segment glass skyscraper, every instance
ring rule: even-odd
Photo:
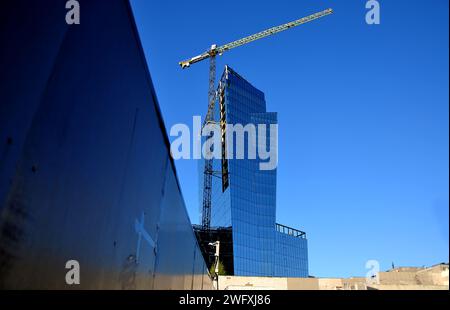
[[[253,86],[227,65],[220,81],[218,104],[216,104],[216,119],[221,119],[221,125],[228,124],[232,125],[240,124],[244,127],[249,124],[254,124],[258,133],[258,125],[266,124],[266,135],[256,135],[255,141],[246,133],[244,137],[245,153],[245,159],[214,159],[213,164],[213,170],[221,173],[221,177],[213,177],[212,194],[211,227],[232,227],[233,261],[233,269],[227,272],[240,276],[265,276],[308,277],[307,241],[305,233],[300,231],[276,224],[276,178],[277,170],[260,170],[260,162],[267,162],[258,158],[258,144],[265,144],[267,148],[277,142],[277,138],[269,134],[270,124],[278,124],[277,113],[266,111],[266,103],[264,93]],[[227,144],[233,134],[227,133],[229,139],[222,139],[222,155],[228,154],[231,145]],[[256,147],[256,159],[248,159],[248,153],[249,147]],[[236,135],[232,141],[233,158],[236,158]],[[200,164],[200,190],[202,190],[203,164]],[[225,130],[221,133],[224,137]]]

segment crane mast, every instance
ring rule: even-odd
[[[217,94],[215,89],[216,67],[216,56],[221,55],[225,52],[235,48],[249,43],[278,33],[323,17],[332,14],[333,10],[330,8],[320,12],[307,16],[285,24],[273,27],[257,33],[232,42],[218,47],[214,43],[209,50],[204,53],[187,60],[178,62],[182,69],[187,68],[194,64],[209,58],[210,62],[209,71],[208,105],[207,113],[203,125],[203,127],[208,124],[214,124],[214,111]],[[202,211],[202,223],[203,229],[209,229],[211,220],[211,204],[212,182],[212,177],[214,174],[211,156],[205,157],[204,173]],[[212,152],[212,150],[207,150],[207,152]]]

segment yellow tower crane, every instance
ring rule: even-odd
[[[332,14],[333,10],[330,8],[325,10],[299,19],[279,26],[274,27],[229,43],[218,47],[216,44],[212,45],[210,49],[204,53],[187,60],[179,62],[179,65],[184,69],[190,67],[191,65],[209,58],[210,60],[209,80],[208,103],[208,108],[204,123],[204,125],[210,123],[214,123],[214,109],[216,97],[215,85],[216,73],[216,56],[232,49],[260,39],[312,21],[323,17]],[[212,159],[205,159],[203,193],[202,218],[202,225],[204,229],[210,229],[211,211],[211,203],[212,177],[214,173],[212,169]]]

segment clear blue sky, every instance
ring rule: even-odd
[[[132,0],[133,9],[167,129],[177,123],[191,124],[193,115],[204,115],[207,107],[208,61],[200,63],[183,72],[177,62],[204,52],[212,43],[223,44],[272,26],[287,22],[330,7],[336,11],[333,15],[231,51],[218,59],[218,75],[226,63],[265,93],[268,111],[279,112],[279,154],[277,206],[277,222],[306,231],[309,239],[310,275],[329,277],[366,275],[365,262],[371,259],[379,260],[382,270],[390,268],[393,261],[397,266],[420,266],[449,261],[449,40],[449,2],[445,0],[381,0],[381,25],[371,27],[365,23],[365,0],[241,1],[166,1]],[[198,202],[197,165],[195,161],[184,160],[176,163],[183,193],[191,220],[198,223]]]

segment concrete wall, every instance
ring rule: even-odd
[[[379,284],[384,285],[418,285],[441,286],[449,286],[449,269],[448,265],[444,264],[441,264],[426,268],[399,268],[386,272],[379,272]]]
[[[242,289],[247,290],[273,289],[280,290],[367,290],[371,289],[380,290],[449,290],[449,285],[448,281],[449,275],[448,265],[437,265],[429,268],[402,268],[391,271],[379,273],[379,283],[376,284],[368,283],[366,278],[361,277],[347,278],[293,278],[271,277],[247,277],[225,276],[219,277],[219,289],[224,290]]]
[[[370,288],[378,290],[449,290],[448,286],[444,286],[422,285],[397,285],[391,284],[393,285],[371,285]]]
[[[229,276],[219,276],[219,289],[224,290],[234,290],[238,289],[253,290],[284,290],[288,289],[287,278],[260,277]]]
[[[264,290],[262,289],[271,290],[321,290],[366,289],[365,282],[365,278],[346,279],[332,278],[296,278],[274,277],[251,277],[229,276],[219,276],[219,288],[222,290],[233,290],[237,289],[252,290]]]
[[[403,272],[380,272],[379,275],[379,284],[385,285],[394,284],[404,285],[411,284],[420,284],[416,282],[416,272],[412,271],[405,271]]]
[[[290,290],[318,290],[319,288],[319,283],[317,279],[313,278],[287,278],[287,289]]]

